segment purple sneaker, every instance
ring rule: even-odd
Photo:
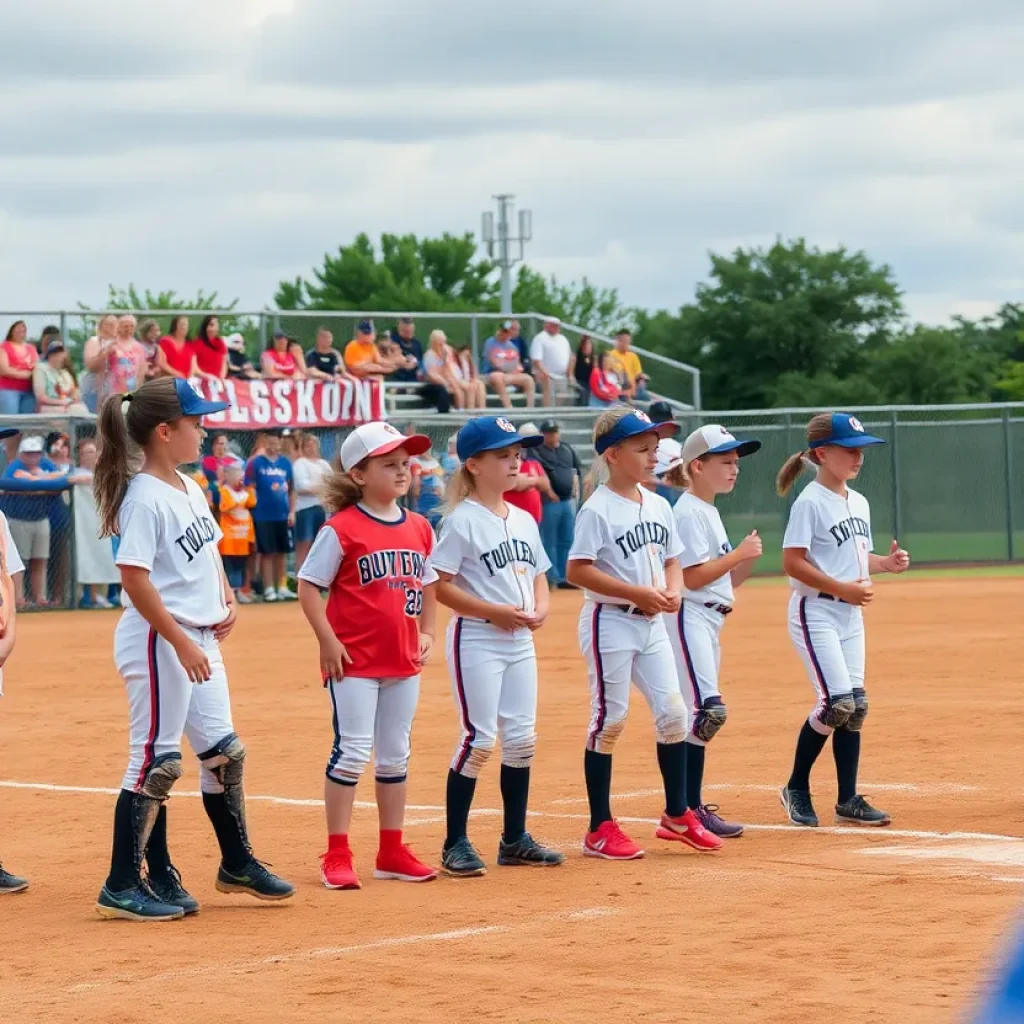
[[[745,830],[743,825],[726,821],[718,815],[719,805],[702,805],[696,808],[694,812],[706,830],[722,838],[735,838],[741,836]]]

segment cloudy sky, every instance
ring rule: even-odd
[[[102,303],[108,282],[190,293],[201,286],[256,309],[270,302],[278,281],[303,273],[355,233],[475,231],[493,192],[511,191],[535,214],[528,262],[544,271],[618,287],[627,303],[676,309],[707,273],[707,253],[799,234],[818,244],[860,247],[894,267],[914,316],[933,321],[1024,299],[1024,6],[1016,0],[726,0],[713,4],[679,0],[518,0],[512,5],[449,0],[35,0],[0,12],[5,57],[0,64],[0,311]]]

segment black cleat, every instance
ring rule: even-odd
[[[172,864],[166,873],[150,874],[147,880],[151,889],[160,902],[168,905],[180,907],[185,916],[197,913],[200,909],[200,904],[183,886],[180,873]]]
[[[221,864],[215,884],[218,891],[226,893],[246,893],[264,901],[281,901],[292,897],[296,891],[293,885],[270,872],[262,863],[253,858],[240,871],[230,872]]]
[[[0,865],[0,894],[20,892],[26,890],[29,886],[28,880],[12,874],[6,871]]]
[[[539,866],[559,866],[565,861],[565,855],[559,851],[545,847],[539,843],[528,833],[523,833],[519,840],[509,844],[502,838],[499,843],[497,864],[501,866],[516,866],[520,865]]]
[[[102,918],[153,922],[181,919],[184,915],[181,907],[164,903],[157,897],[145,882],[141,882],[123,891],[114,892],[103,886],[96,904],[96,909]]]
[[[783,786],[780,792],[780,799],[790,821],[794,824],[809,827],[818,827],[819,822],[811,801],[811,795],[809,791],[792,789]]]
[[[467,837],[463,836],[455,841],[452,846],[442,851],[442,870],[447,874],[454,877],[474,877],[486,874],[486,867]]]
[[[883,827],[891,824],[891,819],[888,814],[871,806],[863,796],[856,795],[845,803],[835,805],[835,820],[837,824],[849,823],[864,826]]]

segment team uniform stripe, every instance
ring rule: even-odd
[[[461,656],[461,643],[464,620],[460,617],[456,622],[454,629],[453,644],[453,658],[456,682],[456,687],[459,699],[464,735],[463,743],[456,761],[455,772],[461,772],[469,756],[473,741],[476,737],[476,731],[470,720],[465,690]]]
[[[829,692],[823,672],[812,643],[806,615],[806,597],[801,597],[799,604],[799,615],[801,627],[806,647],[809,653],[819,685],[823,702],[827,706],[830,702]]]
[[[146,776],[153,763],[155,756],[155,745],[159,733],[160,721],[159,678],[157,651],[159,637],[155,629],[151,628],[149,634],[147,647],[149,675],[150,699],[150,727],[144,751],[143,763],[136,784],[136,790],[141,789],[145,781]]]
[[[703,710],[703,703],[701,698],[696,674],[686,638],[684,622],[685,603],[682,603],[677,615],[678,634],[693,694],[695,710],[699,711]]]
[[[332,703],[332,723],[334,735],[334,742],[330,758],[326,770],[326,774],[333,779],[332,773],[340,759],[342,753],[340,743],[340,731],[337,702],[333,685],[331,685],[332,680],[325,680],[325,684],[329,691]]]
[[[601,603],[596,603],[592,618],[592,643],[598,691],[598,713],[594,728],[590,736],[588,745],[591,750],[596,750],[596,741],[603,728],[607,713],[606,694],[602,655],[600,651],[600,625]]]

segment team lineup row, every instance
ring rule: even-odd
[[[480,418],[464,426],[456,440],[461,467],[451,481],[447,512],[437,542],[427,521],[397,505],[410,486],[409,459],[430,446],[425,436],[406,437],[386,423],[366,424],[347,437],[325,495],[332,513],[299,572],[299,601],[319,644],[322,675],[331,700],[334,739],[324,781],[328,842],[320,873],[328,888],[359,888],[348,836],[357,784],[373,756],[380,834],[375,877],[426,882],[438,874],[403,842],[406,781],[421,666],[432,650],[437,603],[452,609],[445,649],[462,733],[448,773],[442,871],[469,877],[487,870],[466,831],[477,779],[499,741],[503,826],[496,862],[507,865],[559,865],[565,855],[536,841],[525,829],[531,767],[536,739],[537,667],[532,636],[548,616],[547,560],[533,517],[502,501],[519,471],[522,450],[542,442],[501,418]],[[246,749],[234,730],[220,643],[234,625],[234,599],[216,551],[219,530],[197,485],[176,468],[196,459],[203,436],[201,417],[223,409],[170,378],[108,401],[101,410],[96,492],[104,531],[119,534],[125,610],[115,632],[115,663],[126,684],[130,710],[130,756],[115,809],[111,868],[96,905],[102,916],[156,921],[178,918],[200,909],[170,861],[166,800],[182,771],[182,734],[199,758],[203,801],[221,850],[217,889],[285,900],[295,889],[255,858],[246,823],[243,778]],[[761,448],[714,425],[697,429],[681,446],[669,438],[679,430],[624,407],[603,412],[595,427],[597,485],[578,515],[567,575],[584,593],[578,636],[588,670],[592,706],[583,765],[591,817],[583,854],[611,860],[640,858],[644,852],[617,824],[610,806],[613,749],[625,725],[631,682],[639,688],[653,713],[665,802],[657,836],[709,852],[743,831],[702,801],[706,745],[724,725],[727,711],[718,684],[721,629],[762,547],[755,532],[732,549],[713,501],[734,488],[741,459]],[[877,443],[853,417],[836,413],[812,419],[806,450],[791,457],[779,474],[780,493],[790,488],[808,461],[818,473],[793,504],[784,542],[784,566],[792,584],[789,631],[816,688],[817,704],[800,731],[792,776],[780,793],[790,819],[800,825],[817,825],[808,787],[810,768],[832,734],[838,775],[837,818],[857,824],[888,824],[888,818],[856,792],[861,730],[866,715],[862,606],[872,600],[871,573],[905,571],[910,559],[895,543],[885,557],[873,554],[868,502],[846,485],[860,471],[864,447]],[[655,464],[683,494],[674,509],[649,487]],[[142,469],[134,474],[126,456],[129,438],[144,450]],[[0,641],[0,661],[11,653],[14,619]],[[5,590],[12,571],[10,545],[4,563]],[[5,875],[9,891],[22,880]]]

